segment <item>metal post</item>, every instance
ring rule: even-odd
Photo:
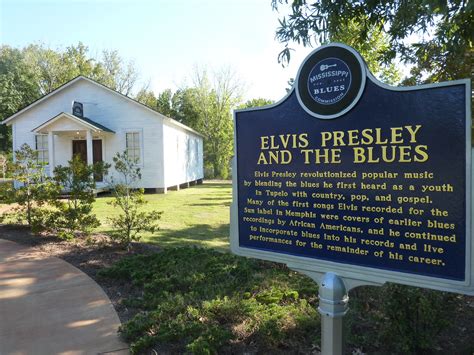
[[[319,305],[318,310],[321,315],[321,355],[342,355],[344,351],[343,322],[343,318],[348,310],[348,301],[349,299],[344,282],[338,275],[328,272],[323,277],[320,283],[319,292]]]

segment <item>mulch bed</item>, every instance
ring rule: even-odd
[[[66,241],[51,235],[45,234],[33,235],[28,228],[23,226],[0,225],[0,238],[18,243],[29,247],[48,256],[59,257],[81,270],[97,282],[107,294],[115,308],[122,323],[126,322],[136,314],[137,310],[124,306],[122,301],[127,298],[136,295],[137,290],[132,288],[130,284],[113,283],[113,280],[98,278],[97,274],[99,270],[110,266],[124,257],[136,254],[156,253],[161,250],[157,247],[152,245],[141,243],[133,243],[130,251],[126,251],[118,245],[112,242],[108,236],[99,234],[94,236],[88,240],[82,237],[79,237],[72,241]]]

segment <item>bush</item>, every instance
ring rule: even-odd
[[[116,182],[113,178],[111,185],[114,197],[114,199],[109,203],[120,211],[118,216],[108,218],[114,231],[110,234],[112,238],[128,248],[130,247],[132,241],[136,241],[140,240],[142,232],[149,232],[154,233],[158,228],[157,222],[161,217],[162,212],[155,211],[145,212],[140,210],[147,202],[144,198],[144,190],[135,186],[136,182],[141,179],[140,169],[136,165],[136,161],[130,158],[126,152],[121,154],[117,153],[113,159],[114,163],[114,167],[120,178]]]
[[[68,166],[57,166],[54,170],[54,178],[57,184],[66,194],[66,202],[56,201],[57,210],[52,216],[49,222],[50,226],[55,229],[60,237],[70,239],[74,237],[74,233],[78,232],[82,234],[89,235],[94,228],[98,227],[100,223],[96,216],[92,214],[92,205],[95,200],[95,195],[94,190],[96,186],[94,176],[106,173],[109,166],[103,163],[97,163],[93,165],[88,165],[83,162],[80,157],[76,155],[72,160],[68,162]]]
[[[124,303],[129,307],[136,307],[142,311],[122,326],[120,332],[124,339],[131,343],[132,353],[143,353],[157,344],[177,353],[189,352],[200,354],[227,352],[241,353],[243,347],[254,348],[263,353],[299,350],[308,352],[319,337],[319,315],[316,310],[317,286],[313,281],[286,268],[273,264],[255,261],[215,251],[195,248],[173,248],[154,255],[129,257],[100,273],[101,277],[116,278],[133,285],[142,291],[142,297],[129,299]]]
[[[57,199],[59,192],[57,185],[45,174],[44,168],[45,164],[38,162],[38,156],[36,151],[32,149],[29,145],[23,144],[19,150],[15,151],[16,162],[11,164],[10,169],[13,179],[17,182],[17,187],[13,184],[0,184],[2,200],[8,203],[17,203],[18,207],[14,208],[12,212],[3,214],[0,220],[12,219],[19,223],[25,223],[32,228],[33,231],[38,231],[45,228],[46,221],[50,216],[50,211],[46,206],[52,203]]]
[[[351,291],[350,311],[348,318],[348,326],[352,328],[348,341],[355,346],[361,347],[366,351],[371,352],[381,349],[389,349],[390,353],[401,354],[417,354],[430,353],[439,346],[438,342],[440,333],[451,325],[455,311],[457,295],[452,293],[442,292],[395,284],[388,284],[381,287],[361,287]]]
[[[0,178],[5,179],[7,175],[6,176],[7,171],[7,167],[9,162],[8,158],[6,155],[0,154]]]

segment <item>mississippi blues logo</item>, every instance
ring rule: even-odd
[[[313,100],[322,105],[331,105],[336,103],[343,99],[348,92],[351,84],[352,78],[351,72],[348,65],[343,60],[336,58],[327,58],[318,62],[311,71],[308,77],[307,84],[308,92]]]
[[[357,103],[361,97],[364,91],[366,78],[366,67],[365,63],[358,53],[350,47],[340,44],[336,43],[320,47],[312,52],[301,65],[296,78],[296,96],[303,109],[312,116],[322,119],[331,119],[339,117],[351,110]]]

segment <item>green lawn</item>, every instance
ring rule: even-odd
[[[148,194],[144,196],[148,202],[145,209],[150,210],[155,209],[163,212],[160,222],[160,230],[153,234],[145,234],[141,240],[163,246],[184,246],[195,245],[216,248],[220,250],[228,250],[229,244],[228,240],[229,234],[229,212],[231,200],[231,182],[211,182],[213,181],[178,191],[170,191],[166,194]],[[102,224],[98,229],[99,232],[106,232],[112,229],[106,218],[118,212],[107,203],[113,198],[109,197],[98,197],[94,205],[94,211],[100,220]]]

